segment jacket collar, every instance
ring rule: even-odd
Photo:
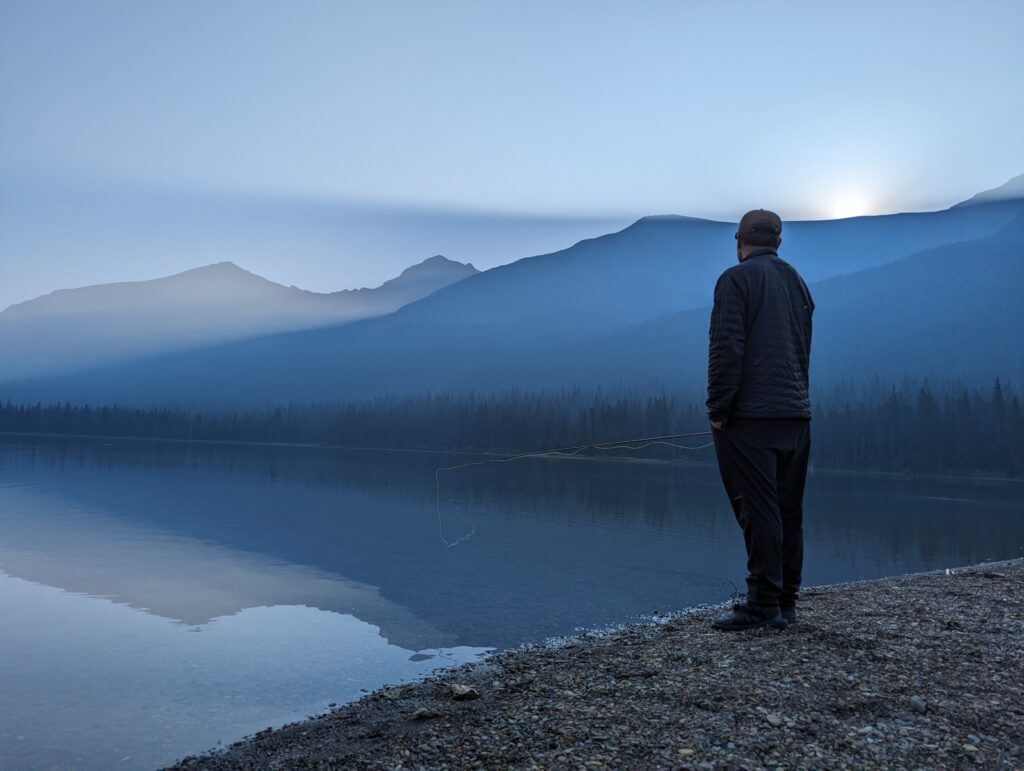
[[[742,260],[744,262],[752,258],[762,256],[766,254],[777,256],[777,249],[773,247],[762,247],[750,253],[747,257]]]

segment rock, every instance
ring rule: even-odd
[[[460,684],[452,684],[450,687],[452,698],[456,700],[470,700],[479,698],[480,696],[479,692],[473,687]]]
[[[912,695],[910,702],[911,706],[914,711],[920,714],[925,714],[927,711],[927,704],[919,695]]]
[[[775,727],[778,727],[782,725],[782,720],[778,716],[768,713],[765,718],[769,724]]]
[[[404,693],[403,688],[399,687],[393,687],[387,689],[382,692],[382,696],[387,699],[392,700],[400,698]]]
[[[412,718],[419,720],[435,718],[440,716],[440,713],[430,708],[420,707],[415,710],[412,714]]]
[[[973,753],[978,752],[978,747],[969,743],[963,744],[963,748],[966,752]]]
[[[691,748],[680,748],[678,751],[679,755],[683,757],[691,757],[695,754],[695,750]]]

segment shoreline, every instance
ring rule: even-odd
[[[711,630],[708,623],[722,606],[699,606],[641,622],[497,652],[475,662],[438,670],[421,680],[387,686],[319,716],[253,735],[220,750],[181,759],[175,769],[291,768],[493,768],[504,767],[639,768],[886,767],[1019,768],[1024,762],[1024,558],[952,569],[809,588],[801,592],[801,622],[784,631],[764,629],[729,634]],[[453,699],[452,684],[474,688],[479,698]]]
[[[0,437],[23,437],[28,438],[114,440],[132,442],[151,442],[221,446],[296,448],[305,449],[336,450],[367,452],[482,456],[498,458],[524,454],[517,451],[503,452],[484,450],[447,450],[423,448],[390,448],[351,446],[307,443],[269,442],[234,440],[188,439],[157,437],[135,437],[111,435],[72,434],[0,431]],[[809,470],[810,475],[816,472],[847,475],[863,475],[905,479],[1024,483],[1024,477],[1011,477],[946,474],[919,474],[903,472],[834,468],[816,468],[812,465]],[[548,460],[599,461],[617,463],[627,463],[672,464],[707,467],[717,465],[714,461],[603,456],[577,454],[560,456],[544,456]]]

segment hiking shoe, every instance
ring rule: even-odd
[[[798,618],[797,609],[794,607],[785,607],[781,609],[781,615],[789,625],[798,623]]]
[[[713,628],[723,631],[738,631],[768,626],[784,630],[787,624],[777,608],[771,616],[766,612],[745,603],[736,603],[729,612],[715,619],[712,623]]]

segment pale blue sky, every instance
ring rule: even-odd
[[[23,179],[189,195],[308,201],[317,205],[409,207],[445,215],[626,221],[644,214],[670,212],[732,220],[751,206],[771,206],[790,219],[945,207],[1024,171],[1023,2],[1005,2],[507,2],[122,0],[0,0],[0,181],[13,196]],[[316,290],[383,281],[396,267],[445,250],[446,243],[424,243],[419,251],[378,257],[348,254],[331,265],[291,254],[295,272]],[[146,263],[137,251],[130,261],[117,253],[93,263],[97,277],[144,277],[172,265]],[[11,290],[21,296],[43,284],[24,266],[25,283]],[[482,247],[482,267],[514,256]],[[38,249],[27,251],[45,267],[47,256]]]

